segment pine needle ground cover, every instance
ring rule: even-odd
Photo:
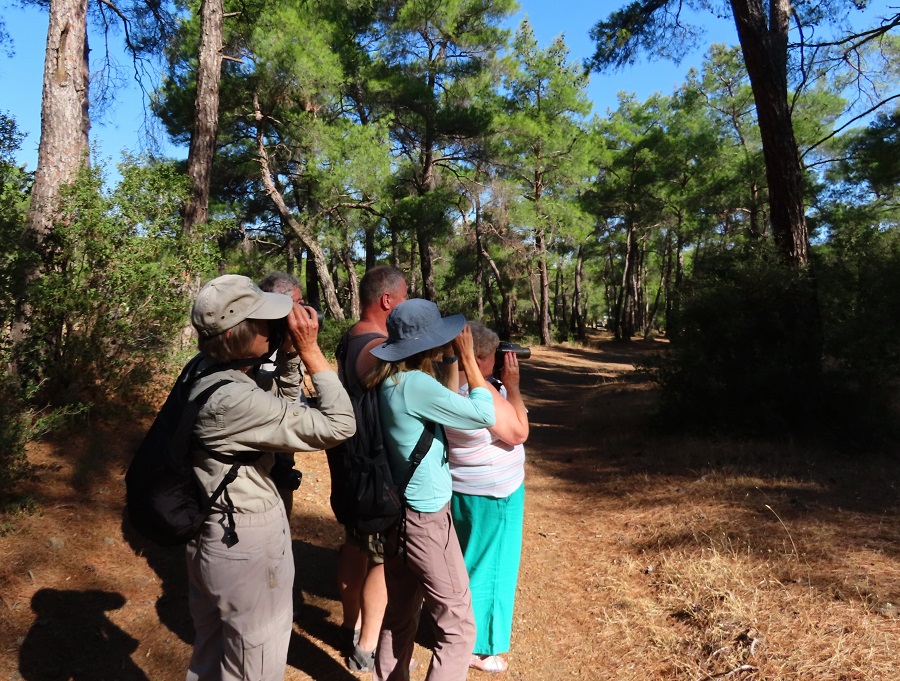
[[[658,394],[636,365],[666,345],[651,340],[621,347],[599,332],[588,347],[533,348],[532,358],[523,364],[523,387],[532,427],[527,449],[525,539],[508,679],[703,680],[707,679],[894,680],[900,661],[900,503],[896,456],[727,439],[672,438],[656,434],[649,420]],[[149,423],[150,415],[140,419],[95,417],[79,431],[28,447],[28,458],[37,471],[25,492],[37,500],[36,512],[3,518],[0,557],[0,679],[173,680],[185,678],[191,637],[182,555],[142,544],[122,529],[123,477],[128,457]],[[296,493],[292,522],[298,571],[295,592],[296,620],[286,679],[352,680],[336,649],[340,616],[334,577],[336,550],[344,537],[330,512],[328,468],[321,453],[296,456],[305,478]],[[424,680],[430,657],[424,627],[411,679]],[[469,679],[491,678],[470,670]]]

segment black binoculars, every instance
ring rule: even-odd
[[[279,319],[269,320],[269,349],[270,354],[274,353],[277,349],[282,347],[284,341],[287,336],[288,330],[287,317]],[[319,329],[323,328],[324,316],[320,310],[313,308],[317,316]]]
[[[495,354],[495,361],[493,373],[494,377],[499,378],[504,362],[504,355],[507,353],[514,353],[519,360],[527,359],[531,357],[531,352],[530,348],[521,346],[514,343],[502,341],[500,342]]]

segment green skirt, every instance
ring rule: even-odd
[[[521,555],[524,511],[524,484],[508,497],[499,499],[488,497],[454,493],[451,502],[451,512],[463,553],[470,580],[470,587],[477,631],[474,653],[480,655],[494,655],[509,651],[516,588]]]

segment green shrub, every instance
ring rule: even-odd
[[[694,271],[679,296],[669,360],[655,366],[655,374],[662,387],[661,411],[666,423],[685,427],[786,435],[807,427],[816,414],[815,396],[819,390],[821,344],[814,289],[805,272],[785,267],[771,253],[726,251],[706,254],[696,261]]]
[[[171,163],[127,157],[120,167],[121,180],[111,192],[104,189],[102,165],[83,169],[75,184],[61,191],[62,216],[39,251],[23,239],[27,186],[22,174],[0,154],[0,329],[0,363],[13,368],[0,383],[0,495],[6,499],[30,470],[25,453],[27,442],[69,425],[72,419],[87,413],[95,403],[111,398],[132,405],[141,387],[169,361],[187,317],[191,292],[201,275],[213,271],[214,234],[198,233],[189,238],[181,231],[181,210],[188,185]],[[25,337],[21,341],[8,332],[24,301],[30,309]],[[23,275],[39,260],[42,265],[34,279]]]
[[[332,361],[336,358],[334,352],[343,333],[355,324],[357,320],[353,320],[337,321],[328,317],[320,327],[318,337],[319,345],[327,359]]]
[[[6,507],[5,499],[10,489],[29,472],[30,468],[26,457],[25,446],[29,438],[29,421],[26,410],[17,393],[15,382],[6,377],[0,383],[0,498],[3,502],[0,507]]]
[[[867,211],[863,208],[849,211],[842,223],[834,230],[830,243],[816,252],[825,342],[825,355],[829,384],[835,396],[834,418],[854,425],[852,436],[862,442],[895,439],[900,417],[896,410],[896,397],[900,388],[900,306],[897,302],[897,293],[900,289],[900,233],[895,229],[882,229],[877,219],[867,219]]]
[[[832,366],[857,381],[863,392],[881,393],[900,379],[900,307],[897,296],[900,289],[900,233],[895,229],[882,230],[873,228],[870,223],[856,224],[850,218],[834,233],[831,243],[818,251],[817,268],[819,275],[826,354]]]
[[[31,283],[26,293],[32,311],[28,339],[11,350],[22,376],[36,385],[35,399],[56,404],[93,401],[112,392],[121,393],[146,382],[170,351],[186,319],[192,289],[199,274],[213,270],[211,235],[198,234],[189,239],[181,231],[181,209],[187,190],[186,180],[170,164],[129,158],[120,167],[122,180],[110,194],[103,191],[102,168],[84,169],[73,186],[64,189],[62,218],[54,227],[42,275]]]

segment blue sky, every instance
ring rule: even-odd
[[[27,133],[17,160],[33,170],[36,160],[40,129],[40,106],[42,74],[47,22],[45,13],[33,7],[23,8],[9,7],[4,14],[8,29],[14,40],[15,55],[11,58],[0,55],[0,111],[7,111],[16,118],[20,130]],[[689,68],[700,64],[707,45],[713,42],[736,43],[736,34],[731,20],[717,20],[706,14],[707,35],[702,46],[691,54],[679,65],[666,61],[643,58],[640,63],[613,74],[592,74],[589,89],[595,113],[602,115],[607,109],[615,107],[619,91],[633,92],[642,100],[657,92],[669,95],[683,82]],[[570,51],[570,59],[579,62],[592,54],[593,46],[588,36],[589,29],[595,22],[623,4],[622,0],[520,0],[521,10],[510,26],[515,28],[523,16],[528,15],[541,47],[546,47],[558,35],[563,34]],[[103,156],[117,162],[123,149],[138,152],[147,148],[145,138],[145,103],[137,86],[128,75],[128,62],[122,59],[124,77],[114,100],[100,112],[93,111],[91,139]],[[158,131],[158,136],[163,142],[162,152],[183,157],[187,151],[165,145],[164,134]],[[103,48],[98,36],[92,36],[92,53],[96,58]],[[119,44],[114,36],[112,42],[113,50]]]

